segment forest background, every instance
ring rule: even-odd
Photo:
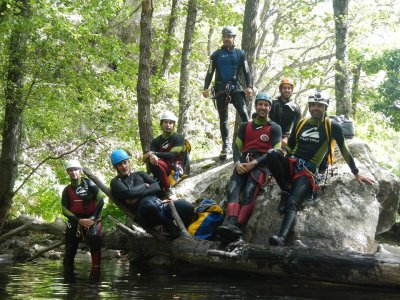
[[[210,54],[221,46],[221,27],[231,25],[238,27],[237,46],[247,52],[254,79],[255,92],[265,90],[274,97],[278,96],[279,81],[285,76],[295,81],[294,100],[307,113],[307,97],[316,87],[328,91],[333,99],[329,109],[329,115],[342,114],[355,120],[357,136],[368,142],[374,155],[382,166],[400,176],[400,4],[395,0],[246,0],[88,0],[80,1],[22,0],[2,0],[0,4],[0,112],[1,144],[0,167],[0,229],[8,219],[23,214],[35,215],[49,221],[61,216],[60,192],[69,181],[64,168],[64,160],[76,158],[108,183],[115,173],[108,160],[112,149],[121,148],[131,151],[134,170],[145,169],[140,157],[152,138],[160,133],[158,116],[167,108],[179,115],[178,131],[186,136],[192,144],[192,160],[215,155],[220,151],[220,141],[218,115],[212,101],[201,96]],[[107,202],[104,213],[117,214],[116,207]],[[230,109],[230,126],[233,132],[236,111]]]

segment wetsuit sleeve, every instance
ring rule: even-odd
[[[173,146],[169,152],[155,152],[155,155],[160,158],[166,160],[173,160],[178,158],[181,152],[183,152],[184,148],[184,137],[178,134],[174,134],[172,137],[171,141]]]
[[[127,199],[131,199],[139,197],[144,191],[147,187],[148,186],[144,183],[134,187],[130,188],[119,179],[119,178],[115,177],[115,178],[111,180],[110,186],[111,188],[111,192],[115,200],[119,202],[123,202]]]
[[[295,148],[296,144],[296,134],[297,124],[295,125],[291,131],[286,147],[288,154]]]
[[[245,52],[242,50],[241,49],[240,54],[241,68],[242,68],[244,75],[244,76],[246,83],[246,88],[248,87],[252,88],[253,86],[252,76],[247,59]]]
[[[92,215],[92,218],[93,216],[96,220],[98,218],[104,205],[104,199],[106,196],[93,181],[89,180],[88,179],[88,184],[91,191],[95,197],[96,205],[95,210]]]
[[[140,175],[143,179],[145,183],[149,184],[149,186],[140,194],[140,198],[145,196],[154,195],[158,194],[161,190],[161,189],[158,183],[151,177],[146,173],[144,172],[139,172]]]
[[[61,198],[62,206],[62,213],[67,217],[69,222],[78,222],[79,220],[79,218],[73,213],[69,209],[69,205],[68,196],[67,187],[63,189],[62,196],[62,200]]]
[[[357,167],[356,166],[354,159],[347,146],[344,138],[342,130],[339,124],[333,121],[332,122],[332,135],[335,140],[344,159],[350,168],[352,173],[355,175],[357,175],[359,171]]]
[[[239,162],[240,160],[241,154],[243,147],[246,124],[248,123],[242,123],[239,128],[238,131],[238,133],[235,142],[233,146],[233,159],[234,163]]]
[[[215,51],[210,57],[209,65],[205,79],[204,85],[204,89],[208,89],[211,83],[216,67],[216,60],[217,52],[219,51]]]

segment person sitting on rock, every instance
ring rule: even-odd
[[[62,212],[68,219],[65,238],[65,254],[63,264],[67,273],[73,273],[74,258],[77,252],[79,241],[84,240],[89,244],[92,261],[92,275],[96,277],[99,273],[101,258],[101,235],[102,225],[100,221],[100,214],[104,204],[105,194],[89,179],[81,177],[82,168],[79,160],[70,160],[66,162],[65,167],[71,182],[68,186],[65,187],[62,193]]]
[[[133,172],[131,170],[130,158],[126,151],[122,149],[116,149],[111,153],[110,160],[117,172],[117,176],[111,180],[110,186],[112,195],[114,200],[125,205],[133,213],[135,217],[134,221],[144,228],[151,228],[159,225],[163,225],[167,232],[173,236],[177,236],[179,232],[178,228],[174,224],[170,206],[167,201],[162,201],[155,196],[160,192],[160,185],[151,177],[146,173],[141,171]],[[194,215],[194,208],[192,204],[183,200],[176,200],[174,203],[178,213],[186,227],[192,222]]]
[[[160,117],[160,125],[163,133],[151,141],[150,149],[151,150],[144,154],[143,160],[149,164],[151,171],[159,181],[165,197],[167,198],[171,197],[173,193],[171,187],[183,176],[184,170],[185,140],[183,136],[174,132],[175,125],[177,121],[177,117],[170,111],[164,111]]]
[[[260,162],[259,159],[271,149],[281,147],[281,129],[278,124],[269,120],[268,115],[272,102],[271,97],[265,92],[261,92],[257,94],[255,101],[256,117],[252,120],[240,125],[233,150],[233,156],[235,167],[227,188],[227,199],[226,212],[227,218],[224,224],[218,228],[217,234],[223,242],[234,242],[242,237],[241,227],[245,225],[251,216],[254,207],[255,201],[261,186],[265,183],[268,171],[265,166],[265,162]],[[242,201],[239,200],[242,195]]]
[[[332,140],[335,140],[346,162],[354,175],[357,182],[372,184],[373,180],[359,174],[354,159],[346,145],[341,128],[338,123],[332,121],[325,115],[328,107],[330,98],[327,94],[321,91],[317,91],[308,98],[309,110],[311,117],[300,120],[295,128],[291,133],[289,138],[287,147],[288,153],[287,157],[283,156],[281,151],[272,151],[266,154],[266,163],[268,168],[276,180],[282,191],[282,198],[278,209],[284,215],[280,231],[278,235],[274,235],[269,238],[269,244],[275,246],[284,246],[288,235],[294,223],[297,212],[301,207],[304,200],[317,190],[318,186],[316,182],[317,172],[322,173],[325,171],[320,168],[324,158],[332,157]]]

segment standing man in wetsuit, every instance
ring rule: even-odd
[[[144,228],[151,228],[155,226],[162,225],[171,235],[176,236],[179,232],[178,228],[174,225],[170,207],[167,202],[163,202],[155,196],[160,192],[160,187],[158,183],[146,173],[141,171],[132,172],[129,157],[126,151],[122,149],[117,149],[112,152],[110,158],[113,165],[117,172],[117,176],[111,180],[110,186],[112,195],[114,200],[124,204],[131,210],[135,217],[134,221]],[[186,227],[191,223],[194,216],[194,209],[192,204],[182,200],[176,200],[174,203],[179,215]]]
[[[288,235],[294,223],[296,215],[304,200],[311,194],[317,191],[318,186],[314,179],[316,176],[321,164],[326,156],[332,153],[330,146],[333,138],[335,140],[346,162],[350,168],[357,182],[372,184],[373,180],[359,174],[354,159],[346,145],[342,130],[339,124],[331,120],[325,115],[329,104],[329,97],[325,92],[317,91],[308,98],[309,110],[311,117],[300,120],[296,127],[291,133],[287,144],[288,156],[284,157],[280,151],[271,151],[266,155],[267,165],[282,191],[283,204],[280,208],[284,216],[279,234],[271,236],[269,240],[270,245],[275,245],[284,246]]]
[[[272,102],[271,97],[265,92],[259,92],[255,100],[256,117],[252,120],[240,125],[237,138],[233,150],[233,156],[235,168],[229,182],[227,190],[227,202],[226,211],[227,219],[224,225],[218,228],[217,233],[222,241],[227,242],[232,242],[241,238],[242,234],[241,227],[245,225],[251,216],[260,187],[265,183],[268,171],[265,165],[265,154],[271,149],[276,148],[280,148],[281,142],[281,129],[279,125],[269,120],[268,115]]]
[[[68,218],[65,239],[65,246],[64,267],[66,271],[73,272],[74,259],[77,251],[78,245],[80,240],[87,242],[90,248],[92,263],[92,275],[97,276],[99,275],[101,259],[101,235],[102,225],[100,221],[100,215],[104,202],[105,195],[99,189],[91,180],[81,177],[82,168],[79,160],[70,160],[65,163],[65,168],[70,178],[71,182],[62,192],[62,212]]]
[[[220,154],[220,159],[225,161],[229,148],[228,111],[228,104],[232,103],[239,114],[242,122],[247,122],[249,119],[247,111],[245,97],[251,97],[253,92],[252,87],[252,77],[247,60],[246,56],[243,50],[235,49],[235,43],[236,31],[234,27],[230,26],[225,26],[222,31],[222,38],[223,44],[221,48],[212,53],[210,60],[210,64],[205,79],[203,95],[206,99],[210,94],[209,88],[215,71],[214,97],[218,111],[220,122],[220,129],[222,141],[222,150]],[[239,80],[239,74],[242,69],[246,83],[244,91]]]
[[[280,125],[282,130],[282,136],[283,146],[287,145],[288,138],[292,129],[296,126],[301,117],[301,113],[300,108],[291,98],[293,92],[294,86],[292,80],[285,78],[281,80],[279,87],[280,95],[277,99],[272,102],[272,106],[269,115],[270,119]]]
[[[149,163],[150,169],[154,176],[159,180],[162,191],[166,198],[169,198],[173,193],[171,189],[171,185],[174,185],[184,173],[184,169],[185,141],[182,135],[175,133],[174,129],[178,118],[170,111],[164,111],[160,117],[160,125],[162,129],[162,134],[152,140],[150,147],[150,151],[144,154],[143,159],[146,163]]]

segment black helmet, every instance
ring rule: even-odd
[[[222,35],[236,36],[236,29],[232,26],[226,26],[224,27],[223,27],[222,31]]]
[[[321,103],[325,105],[327,108],[329,105],[329,103],[330,99],[328,94],[322,91],[318,90],[317,90],[313,93],[315,94],[310,95],[308,99],[308,103]]]

